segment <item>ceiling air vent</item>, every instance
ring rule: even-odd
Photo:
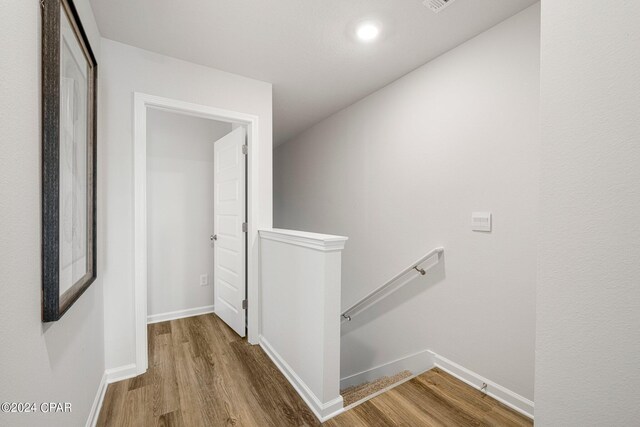
[[[456,0],[424,0],[423,3],[426,6],[431,9],[434,13],[438,13],[444,9],[449,5],[455,1]]]

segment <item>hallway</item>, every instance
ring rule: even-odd
[[[318,426],[319,422],[296,392],[259,346],[251,346],[214,315],[209,314],[149,325],[149,370],[144,375],[109,385],[97,426],[217,426],[230,425],[253,426]],[[330,426],[370,426],[417,425],[432,426],[475,425],[525,426],[532,425],[530,421],[439,370],[434,369],[325,423]]]
[[[318,425],[317,420],[291,386],[259,347],[250,345],[213,314],[204,315],[148,325],[149,356],[149,370],[141,376],[109,385],[97,426],[221,426],[225,425],[262,426],[283,426]]]

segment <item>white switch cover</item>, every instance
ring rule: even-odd
[[[200,276],[200,285],[203,286],[207,286],[208,284],[208,275],[206,274],[204,274]]]
[[[472,231],[481,231],[490,232],[492,229],[492,220],[490,212],[472,212]]]

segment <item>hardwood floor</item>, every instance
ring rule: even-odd
[[[149,370],[143,375],[109,385],[98,422],[98,426],[260,426],[320,426],[319,422],[296,392],[259,346],[249,345],[213,314],[200,316],[149,325]],[[420,426],[521,426],[532,425],[530,421],[442,372],[432,370],[327,422],[326,426],[392,426],[397,425]]]
[[[260,347],[250,345],[215,316],[211,314],[149,325],[149,369],[144,375],[112,384],[108,388],[97,426],[224,426],[229,425],[252,426],[291,426],[318,425],[317,419]]]
[[[511,410],[494,399],[467,385],[437,368],[433,369],[378,396],[328,421],[324,425],[331,427],[346,426],[354,427],[369,426],[513,426],[533,426],[531,420]]]

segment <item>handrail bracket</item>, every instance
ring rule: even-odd
[[[427,272],[423,269],[421,267],[420,269],[417,265],[412,268],[414,269],[420,273],[420,274],[424,276],[426,273]]]

